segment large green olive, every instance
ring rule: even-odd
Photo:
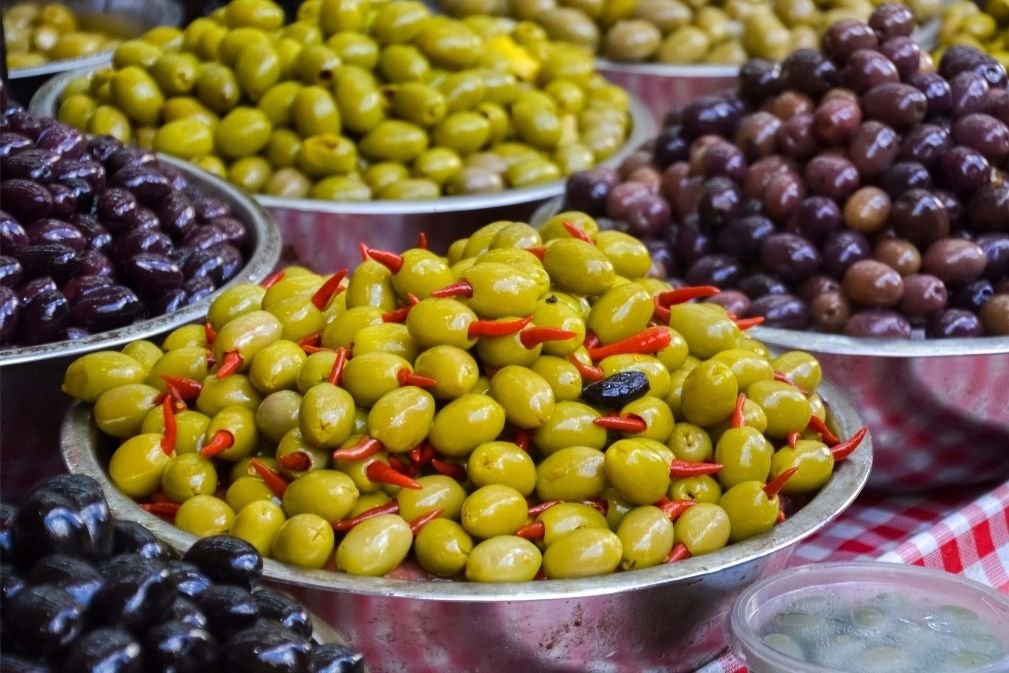
[[[431,475],[420,477],[416,480],[421,489],[402,489],[396,497],[399,504],[399,514],[409,522],[437,510],[442,510],[440,517],[457,521],[461,515],[463,503],[467,496],[466,492],[457,480],[443,475]]]
[[[669,485],[669,461],[666,454],[649,445],[637,440],[625,439],[613,443],[605,451],[605,470],[607,479],[624,499],[633,504],[653,504],[666,495]]]
[[[609,485],[605,467],[605,457],[602,451],[588,447],[572,446],[560,450],[542,460],[537,467],[536,494],[541,501],[558,500],[577,501],[601,496]]]
[[[635,508],[624,515],[616,531],[617,535],[621,542],[623,552],[621,567],[625,570],[651,567],[661,564],[669,554],[675,541],[674,526],[665,512],[654,506],[646,505]]]
[[[608,574],[614,572],[620,564],[623,554],[623,546],[618,536],[608,529],[596,528],[582,528],[556,541],[546,548],[543,559],[544,574],[549,578],[577,578]]]
[[[288,517],[306,513],[315,514],[330,522],[339,521],[347,516],[355,503],[359,494],[357,487],[347,475],[339,471],[322,469],[309,472],[293,481],[284,492],[283,501],[283,508]]]
[[[61,389],[65,393],[84,402],[94,402],[103,393],[120,385],[143,382],[147,376],[144,366],[134,358],[122,353],[111,351],[99,351],[79,357],[69,366],[65,374]]]
[[[313,386],[305,393],[300,407],[299,426],[304,438],[316,446],[323,448],[336,448],[350,437],[354,421],[354,400],[348,392],[332,384],[324,382]]]
[[[428,436],[434,419],[435,407],[435,400],[426,390],[413,386],[406,386],[386,393],[374,405],[368,415],[368,425],[371,436],[380,441],[387,450],[393,453],[404,453],[417,446]]]
[[[577,294],[592,296],[601,294],[610,288],[615,278],[614,267],[607,257],[594,246],[580,240],[568,238],[555,240],[547,246],[543,261],[543,265],[559,289]]]
[[[471,581],[486,582],[526,582],[532,580],[539,572],[542,562],[542,554],[535,544],[523,538],[510,535],[502,535],[483,541],[475,546],[469,554],[466,564],[466,578]]]
[[[479,445],[470,453],[467,463],[467,476],[478,487],[494,484],[502,484],[513,488],[527,498],[534,490],[537,478],[536,466],[529,454],[511,442],[497,441],[489,441]]]
[[[468,558],[473,549],[473,540],[459,523],[446,519],[438,518],[425,525],[415,537],[414,550],[418,563],[426,570],[436,576],[449,577],[459,574],[466,568]]]
[[[688,373],[683,383],[681,406],[686,420],[699,426],[711,426],[729,417],[734,408],[738,392],[738,384],[732,371],[727,365],[716,360],[708,360],[698,365]]]
[[[552,415],[555,403],[553,392],[549,384],[543,377],[529,369],[513,365],[503,367],[490,380],[490,394],[504,409],[507,420],[517,427],[531,429],[544,425]]]
[[[505,409],[492,398],[484,395],[468,394],[450,402],[437,412],[430,428],[428,439],[433,447],[444,455],[452,457],[465,457],[481,444],[495,440],[502,432],[505,422]]]
[[[461,512],[461,525],[473,536],[484,539],[513,534],[526,520],[528,512],[528,505],[522,494],[513,488],[500,484],[491,484],[476,489],[463,502]]]

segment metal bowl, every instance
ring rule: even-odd
[[[357,244],[365,239],[373,248],[400,250],[416,246],[418,234],[425,231],[432,250],[446,251],[450,243],[495,220],[527,221],[537,206],[563,192],[564,179],[551,183],[509,190],[494,194],[443,197],[435,200],[344,203],[313,199],[293,199],[258,195],[254,198],[269,210],[284,236],[284,262],[303,264],[323,272],[359,263]],[[622,149],[602,164],[614,167],[656,132],[656,125],[644,104],[632,95],[630,112],[632,120],[631,132]],[[89,74],[87,69],[57,76],[41,87],[31,101],[30,111],[39,116],[55,116],[59,94],[73,77]]]
[[[64,4],[78,16],[82,29],[98,29],[125,39],[136,37],[156,26],[179,26],[183,18],[184,10],[179,0],[97,0],[65,0]],[[8,83],[13,98],[26,103],[48,77],[58,73],[85,68],[93,69],[111,62],[113,50],[108,50],[77,58],[51,61],[33,67],[8,70]],[[40,5],[45,4],[46,0],[19,0]]]
[[[809,351],[819,359],[825,375],[852,396],[874,436],[876,457],[868,488],[893,492],[910,492],[975,485],[1009,477],[1009,355],[1009,337],[993,337],[928,340],[899,340],[865,339],[821,333],[761,327],[753,329],[754,336],[772,347]],[[536,227],[561,210],[564,202],[559,198],[542,205],[534,214],[531,223]]]
[[[724,648],[723,623],[734,597],[747,586],[786,567],[797,543],[822,528],[853,502],[867,480],[872,460],[872,443],[867,439],[837,470],[825,487],[803,507],[769,533],[711,554],[670,565],[581,580],[555,580],[505,585],[358,577],[322,570],[302,570],[266,559],[263,575],[284,585],[364,652],[375,673],[402,673],[435,670],[507,673],[522,669],[545,673],[566,673],[590,671],[650,671],[656,673],[686,673],[713,659]],[[64,417],[61,440],[63,457],[70,471],[90,475],[103,484],[111,508],[116,517],[137,521],[175,549],[185,550],[197,538],[140,509],[109,482],[105,467],[115,443],[100,434],[92,419],[90,406],[76,402]],[[836,430],[848,437],[862,425],[855,408],[834,384],[824,383],[820,390]]]
[[[280,256],[281,242],[279,232],[264,210],[234,187],[197,169],[188,163],[164,156],[159,158],[182,172],[190,183],[206,195],[220,198],[229,203],[248,229],[251,253],[243,269],[229,282],[207,299],[174,312],[77,340],[0,349],[0,441],[4,458],[3,469],[0,473],[0,489],[6,499],[16,499],[35,483],[60,471],[59,454],[52,449],[58,442],[58,420],[72,400],[59,391],[63,373],[75,357],[86,352],[111,348],[136,340],[163,334],[181,325],[203,319],[212,300],[223,289],[242,283],[260,281],[274,268]]]

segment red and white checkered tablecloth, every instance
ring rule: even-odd
[[[792,560],[793,565],[831,561],[874,560],[930,567],[965,576],[1009,595],[1009,481],[993,487],[945,493],[894,497],[867,493],[828,527],[799,546]],[[746,673],[746,667],[729,653],[700,669],[697,673]]]

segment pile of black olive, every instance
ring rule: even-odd
[[[236,538],[221,536],[199,539],[180,560],[138,523],[113,519],[98,482],[84,476],[64,474],[35,489],[18,508],[0,504],[0,670],[9,673],[364,673],[361,655],[341,645],[315,643],[310,615],[296,600],[271,589],[256,587],[262,573],[262,559],[252,546]]]

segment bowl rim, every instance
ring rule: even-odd
[[[158,153],[158,159],[180,171],[189,183],[215,196],[222,197],[236,208],[251,237],[252,250],[241,270],[227,283],[219,287],[203,300],[170,313],[139,321],[123,327],[95,334],[76,340],[66,340],[30,346],[18,346],[0,349],[0,367],[76,355],[117,346],[163,333],[187,323],[202,319],[212,302],[224,291],[243,283],[258,282],[267,276],[277,264],[280,258],[282,244],[279,229],[270,216],[263,208],[232,185],[181,160]]]
[[[356,577],[335,571],[301,569],[264,558],[264,576],[270,580],[326,591],[430,601],[465,602],[523,601],[583,598],[646,589],[658,585],[699,579],[703,576],[751,562],[793,545],[823,528],[853,502],[867,482],[872,463],[872,438],[868,435],[855,452],[840,464],[832,477],[816,496],[788,519],[765,534],[712,553],[667,565],[584,579],[566,579],[514,584],[485,584],[461,581],[420,581],[379,577]],[[75,401],[64,416],[61,429],[61,454],[70,472],[88,475],[101,483],[114,516],[139,522],[170,546],[182,552],[198,538],[143,510],[111,483],[96,454],[98,431],[91,418],[91,405]],[[863,424],[854,406],[838,387],[824,380],[818,389],[842,437],[850,436]]]
[[[439,214],[490,209],[543,201],[559,196],[564,190],[566,177],[549,183],[505,190],[494,194],[479,194],[441,197],[428,200],[376,200],[364,202],[342,202],[305,198],[286,198],[257,194],[252,197],[266,208],[346,215],[381,216],[435,215]],[[611,156],[599,163],[596,167],[615,167],[658,131],[656,121],[644,102],[633,94],[629,94],[629,111],[632,122],[630,132],[621,147]],[[30,112],[39,116],[55,117],[58,96],[72,78],[92,73],[96,68],[91,67],[64,72],[46,81],[33,96],[28,106]]]
[[[782,670],[794,670],[797,664],[801,664],[807,673],[844,673],[839,670],[796,660],[767,645],[755,632],[750,619],[759,609],[748,615],[750,605],[758,592],[779,589],[782,582],[801,582],[801,586],[792,587],[789,591],[800,591],[817,587],[826,588],[863,579],[868,582],[892,585],[892,591],[900,591],[903,587],[902,578],[932,581],[937,592],[942,590],[955,591],[971,594],[986,602],[1003,606],[1003,611],[1009,614],[1009,599],[993,588],[958,574],[953,574],[937,568],[908,565],[900,562],[874,561],[846,561],[806,564],[791,568],[785,573],[776,573],[749,586],[735,598],[726,623],[726,635],[732,651],[751,667],[754,663],[775,666]],[[1009,662],[1009,652],[1000,660],[970,673],[1000,673]],[[785,595],[777,591],[772,599]],[[840,581],[837,575],[843,573],[847,576]],[[751,657],[760,659],[756,662],[748,661]]]
[[[1009,336],[993,336],[966,338],[908,340],[904,339],[875,339],[851,337],[843,335],[758,326],[749,331],[754,337],[770,346],[829,354],[889,358],[921,358],[994,355],[1009,354]],[[563,196],[557,196],[539,206],[530,217],[530,225],[538,229],[550,217],[560,212],[563,206]]]
[[[91,70],[111,62],[115,50],[114,48],[79,57],[49,61],[42,64],[26,68],[8,69],[8,79],[13,80],[25,79],[55,74],[70,70],[87,69]],[[178,27],[182,21],[184,12],[179,0],[144,0],[143,4],[146,11],[156,7],[162,11],[153,23],[146,21],[138,22],[144,27],[144,31],[160,26]],[[107,14],[116,10],[116,6],[105,6],[110,3],[106,1],[100,2],[101,6],[92,8],[95,14]],[[25,0],[33,4],[44,4],[44,0]],[[46,116],[56,117],[54,113]]]

